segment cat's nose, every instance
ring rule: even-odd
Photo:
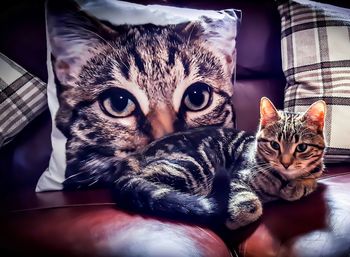
[[[280,161],[280,162],[286,170],[287,169],[288,169],[289,166],[293,163],[293,159],[289,156],[287,155],[283,155]]]
[[[289,169],[287,168],[292,164],[289,163],[285,163],[281,162],[281,163],[285,169]]]
[[[155,140],[162,137],[173,132],[174,132],[174,123],[176,119],[176,115],[175,111],[170,108],[166,108],[164,107],[162,108],[157,108],[149,117],[149,123],[150,121],[152,131],[151,132]]]

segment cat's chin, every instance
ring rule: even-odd
[[[321,176],[323,173],[323,171],[321,170],[315,173],[311,173],[311,174],[309,173],[299,177],[301,179],[310,179],[308,178],[316,179],[320,177],[321,177]]]

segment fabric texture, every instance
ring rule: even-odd
[[[80,6],[81,12],[63,12],[69,15],[62,18],[62,14],[55,16],[60,10],[59,3],[56,10],[47,12],[46,28],[47,32],[48,66],[48,103],[52,118],[53,126],[51,135],[53,150],[50,161],[49,167],[43,174],[37,183],[36,192],[63,189],[62,183],[65,179],[69,160],[75,161],[76,152],[85,147],[89,142],[82,143],[81,132],[74,132],[67,137],[63,127],[73,127],[66,122],[77,116],[69,116],[73,111],[67,109],[82,97],[92,97],[100,88],[86,89],[93,84],[85,85],[82,91],[79,87],[85,80],[72,86],[62,86],[62,84],[78,78],[80,76],[66,76],[66,71],[74,65],[74,69],[68,71],[76,72],[80,70],[89,54],[98,54],[104,51],[109,54],[101,54],[99,60],[91,61],[86,65],[99,66],[101,62],[109,62],[112,55],[126,46],[132,46],[129,50],[118,55],[100,72],[95,69],[85,75],[92,79],[92,83],[101,84],[101,79],[95,79],[89,76],[96,73],[108,75],[112,66],[117,72],[109,74],[119,77],[125,84],[121,86],[129,86],[128,93],[123,89],[123,97],[127,96],[134,100],[139,96],[141,104],[130,108],[137,108],[141,105],[140,116],[134,119],[136,124],[153,105],[145,105],[148,102],[164,100],[158,97],[146,97],[149,91],[154,91],[154,95],[166,92],[159,88],[149,88],[145,90],[136,89],[139,81],[146,80],[146,77],[136,79],[131,83],[127,81],[133,76],[152,74],[152,66],[155,72],[160,67],[156,60],[144,62],[148,55],[134,48],[135,43],[140,47],[142,42],[135,42],[140,36],[150,40],[142,32],[162,30],[164,34],[170,32],[159,26],[180,26],[175,28],[187,34],[186,39],[187,45],[195,37],[206,37],[201,41],[210,45],[202,49],[206,51],[215,51],[221,62],[229,62],[227,66],[222,66],[229,75],[234,69],[236,61],[235,42],[240,15],[238,11],[232,9],[220,11],[191,9],[154,5],[142,5],[118,1],[99,0],[95,1],[76,1]],[[154,55],[166,54],[162,58],[174,67],[181,64],[182,70],[172,72],[172,80],[176,79],[177,74],[187,73],[191,75],[187,67],[197,62],[198,58],[191,55],[193,61],[182,64],[179,60],[180,52],[176,52],[177,36],[173,37],[169,34],[170,44],[161,51],[155,51]],[[118,115],[110,106],[116,100],[110,101],[105,91],[91,100],[99,103],[91,106],[91,112],[99,113],[95,118],[101,114],[104,118],[103,123],[114,123],[111,135],[113,139],[127,130],[117,130],[115,124],[119,122],[110,115],[104,115],[108,110]],[[117,39],[126,37],[120,47],[106,50],[98,50],[101,45],[108,46],[98,33],[104,33],[107,38],[114,29],[119,29]],[[172,99],[180,103],[187,86],[184,82],[178,82],[180,88],[176,89]],[[90,157],[91,169],[97,169],[104,165],[104,159],[95,157]],[[103,149],[108,149],[124,141],[109,139],[105,146],[98,145]],[[224,86],[230,89],[225,92],[229,100],[232,93],[232,82],[230,76],[230,82]],[[92,142],[102,134],[101,128],[98,132],[89,133]],[[156,44],[162,46],[167,36],[160,37],[158,32]],[[202,57],[204,64],[196,71],[204,72],[209,59]],[[131,126],[133,117],[126,117],[119,127],[127,124]],[[70,172],[79,172],[78,168],[72,164]],[[79,167],[87,161],[79,159],[76,163]],[[104,76],[112,82],[108,82],[106,87],[114,82],[112,78]],[[134,137],[142,143],[142,138],[139,134]],[[76,110],[84,105],[76,105],[75,115],[80,113]],[[92,156],[90,152],[86,154],[80,153],[80,156]],[[212,102],[224,102],[217,97]],[[87,127],[81,124],[76,127],[83,129]],[[77,32],[77,26],[86,26]],[[79,17],[82,12],[90,16]],[[102,21],[104,26],[94,27]],[[197,26],[181,26],[193,23]],[[57,117],[59,117],[61,124],[57,125]],[[198,24],[202,26],[200,30],[196,29]],[[135,26],[142,26],[138,32]],[[127,131],[137,131],[137,127]],[[107,101],[100,102],[103,96]],[[77,96],[68,101],[73,94]],[[157,123],[162,126],[163,120]],[[124,34],[127,29],[130,34]],[[83,124],[88,119],[82,119]],[[65,45],[55,46],[56,43]],[[200,53],[197,48],[195,54]],[[106,26],[112,29],[105,30]],[[63,64],[57,65],[62,60]],[[183,57],[182,62],[187,61]],[[91,23],[90,19],[96,20]],[[112,93],[119,93],[114,90]]]
[[[283,70],[287,81],[284,106],[287,111],[305,111],[308,106],[317,100],[322,99],[327,103],[327,109],[325,131],[328,147],[325,159],[330,162],[350,161],[350,36],[350,9],[303,0],[282,1],[278,7],[281,17],[281,45]]]
[[[8,143],[31,121],[46,109],[47,105],[46,90],[46,84],[38,78],[26,71],[26,70],[4,55],[0,53],[0,147],[1,147]]]

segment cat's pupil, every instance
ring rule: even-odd
[[[275,150],[279,150],[280,148],[280,147],[279,143],[275,141],[271,141],[270,143],[271,147]]]
[[[103,112],[109,116],[117,118],[126,117],[133,114],[137,107],[136,104],[137,103],[134,97],[126,90],[119,88],[113,88],[103,92],[99,98],[99,103],[101,108]]]
[[[186,108],[191,111],[199,111],[205,108],[209,105],[211,100],[212,94],[210,86],[204,83],[198,82],[189,86],[185,92],[184,97],[183,103],[184,102]]]
[[[298,152],[303,152],[307,149],[307,145],[302,143],[298,145],[296,149]]]
[[[123,111],[126,107],[128,103],[129,99],[127,96],[123,95],[119,95],[111,98],[112,103],[112,107],[115,111],[119,112]]]
[[[193,104],[197,106],[199,106],[203,103],[204,99],[204,96],[202,91],[195,90],[193,91],[189,94],[189,98],[192,103]]]

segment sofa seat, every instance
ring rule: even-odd
[[[195,225],[183,224],[176,222],[148,217],[119,210],[115,206],[110,197],[108,190],[100,189],[96,190],[70,192],[54,191],[56,192],[35,193],[31,190],[21,191],[6,199],[6,211],[1,219],[0,249],[9,255],[28,256],[136,256],[172,256],[176,257],[195,256],[216,256],[225,257],[231,256],[230,252],[218,235],[210,230]]]
[[[108,190],[34,193],[34,187],[42,172],[47,168],[51,152],[51,118],[47,110],[28,125],[11,143],[0,149],[0,256],[95,256],[154,256],[185,257],[198,256],[249,256],[310,257],[315,256],[350,257],[350,164],[329,165],[326,173],[319,181],[319,187],[317,191],[305,198],[295,202],[278,201],[265,205],[263,217],[258,221],[236,231],[213,231],[208,228],[129,213],[118,209],[112,202]],[[283,108],[283,100],[285,81],[282,71],[280,39],[280,18],[274,0],[231,1],[135,0],[135,2],[165,4],[198,8],[223,9],[231,7],[243,10],[243,18],[237,41],[237,80],[234,86],[233,101],[235,105],[237,117],[237,127],[251,132],[256,131],[259,114],[258,100],[263,96],[269,97],[279,108]],[[2,36],[0,42],[0,51],[46,82],[47,80],[44,0],[31,1],[17,0],[12,2],[7,9],[5,5],[0,10],[0,31]]]
[[[240,256],[248,256],[265,257],[269,256],[308,257],[316,256],[335,257],[350,256],[350,164],[344,165],[329,165],[323,177],[319,179],[319,185],[318,190],[307,197],[295,202],[286,202],[280,201],[271,203],[266,205],[261,222],[251,235],[244,242],[240,242],[239,247]]]
[[[3,251],[13,254],[35,256],[45,256],[54,254],[60,256],[172,256],[176,257],[187,256],[229,256],[236,251],[241,256],[255,256],[259,257],[270,256],[347,256],[350,252],[350,168],[345,165],[330,165],[325,174],[319,181],[319,189],[309,196],[295,202],[278,201],[266,205],[262,219],[255,223],[236,231],[222,231],[221,236],[204,227],[134,214],[119,210],[111,200],[108,190],[101,189],[97,190],[66,192],[61,191],[40,193],[34,193],[32,189],[22,190],[5,198],[3,206],[6,211],[1,219],[0,245]]]

